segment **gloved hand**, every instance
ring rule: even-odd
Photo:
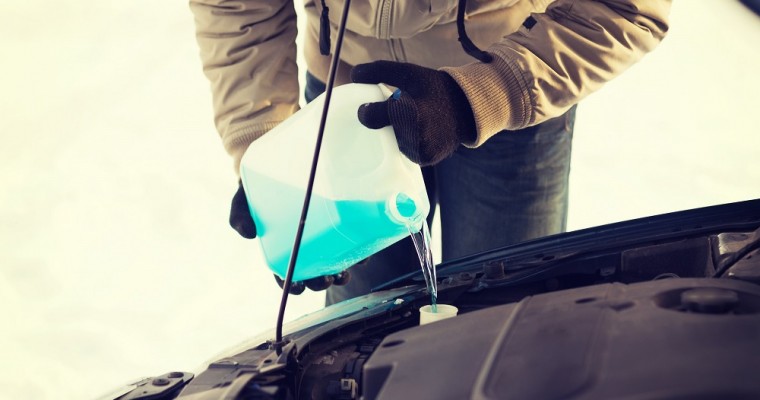
[[[476,129],[473,113],[468,100],[462,90],[453,78],[444,72],[410,64],[385,61],[356,65],[351,72],[352,81],[356,83],[383,83],[399,88],[391,98],[383,102],[364,104],[359,108],[358,116],[361,123],[371,129],[378,129],[388,125],[393,127],[401,152],[414,162],[423,166],[436,164],[451,155],[461,143],[475,141]]]
[[[247,239],[251,239],[255,238],[257,233],[255,224],[249,210],[246,196],[241,182],[239,182],[239,186],[232,200],[229,220],[230,226],[242,236]]]
[[[230,226],[246,239],[251,239],[255,238],[257,233],[255,224],[249,210],[246,196],[241,182],[239,182],[239,186],[232,200],[229,220]],[[299,282],[292,282],[289,292],[297,295],[302,293],[307,288],[316,291],[324,290],[333,285],[344,285],[350,281],[350,275],[348,271],[343,271],[342,273],[329,276],[318,277]],[[281,289],[284,284],[283,280],[274,274],[275,279]]]

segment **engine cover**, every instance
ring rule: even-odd
[[[760,286],[734,279],[669,279],[633,284],[605,284],[528,297],[521,302],[464,313],[454,318],[397,332],[386,337],[365,364],[361,387],[363,399],[429,398],[434,399],[595,399],[628,398],[645,399],[760,398],[760,312]]]

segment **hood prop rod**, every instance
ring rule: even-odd
[[[303,234],[305,223],[312,194],[315,177],[325,128],[326,120],[339,61],[340,53],[350,4],[350,0],[345,0],[338,32],[335,50],[332,56],[325,93],[325,99],[320,121],[314,153],[309,177],[294,244],[283,286],[283,290],[278,314],[276,328],[274,347],[278,355],[281,354],[283,345],[282,332],[284,316],[289,293],[292,283],[295,266]]]

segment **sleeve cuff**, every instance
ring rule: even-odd
[[[477,133],[475,142],[463,144],[469,147],[476,147],[481,145],[489,138],[498,132],[506,129],[515,130],[527,126],[532,119],[532,109],[527,79],[513,62],[492,53],[494,59],[489,63],[476,62],[460,67],[448,67],[440,69],[449,74],[461,87],[468,99],[472,108],[475,119]]]

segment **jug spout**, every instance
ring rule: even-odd
[[[417,230],[421,228],[421,223],[424,218],[423,211],[418,205],[422,202],[406,193],[402,192],[397,192],[389,197],[386,202],[386,206],[389,215],[394,222],[406,226],[410,226]]]

